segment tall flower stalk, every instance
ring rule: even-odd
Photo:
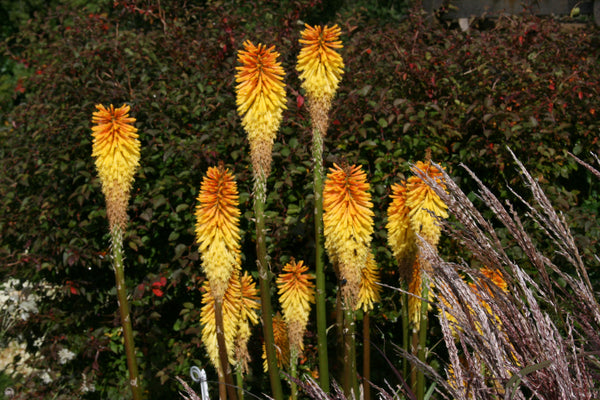
[[[272,395],[277,400],[283,397],[274,344],[270,287],[272,276],[269,266],[266,244],[266,233],[264,215],[267,192],[267,178],[270,172],[272,157],[272,148],[285,106],[285,86],[283,82],[284,71],[277,59],[279,55],[272,47],[268,48],[260,43],[257,47],[249,41],[245,41],[243,50],[238,51],[238,60],[242,65],[237,67],[236,82],[236,101],[238,112],[242,118],[242,124],[248,136],[254,177],[254,208],[256,232],[257,262],[258,266],[264,338],[266,345],[267,359]]]
[[[344,66],[342,58],[336,50],[343,47],[339,40],[340,28],[336,25],[332,27],[311,26],[307,25],[301,33],[300,41],[302,48],[298,58],[297,69],[300,73],[303,88],[307,95],[312,124],[313,189],[315,200],[315,253],[317,326],[320,386],[325,392],[329,392],[329,381],[327,343],[327,333],[325,281],[322,238],[323,234],[323,199],[322,195],[324,171],[323,166],[323,140],[327,130],[331,103],[340,82]]]
[[[303,350],[303,338],[309,318],[310,310],[310,304],[315,302],[313,277],[308,273],[308,267],[303,264],[303,261],[296,262],[293,259],[283,267],[283,272],[277,277],[278,292],[284,318],[288,329],[288,333],[290,353],[290,370],[292,378],[291,385],[291,398],[295,400],[297,397],[297,386],[293,379],[297,378],[297,366],[298,358]]]
[[[369,190],[370,186],[366,179],[366,175],[359,166],[346,166],[340,167],[334,164],[327,177],[323,192],[324,225],[325,247],[331,260],[337,268],[340,285],[341,300],[344,313],[343,325],[344,339],[344,375],[343,384],[346,395],[358,397],[358,383],[356,377],[355,337],[355,310],[359,301],[360,288],[363,270],[367,265],[371,251],[370,247],[373,230],[373,215],[371,197]]]
[[[95,163],[102,186],[102,191],[105,197],[110,231],[112,259],[116,282],[118,300],[129,374],[129,382],[134,400],[141,400],[142,396],[141,384],[138,371],[133,334],[125,281],[123,257],[123,235],[128,218],[127,210],[134,173],[139,165],[140,151],[140,143],[138,139],[137,129],[133,125],[136,119],[129,116],[130,107],[126,105],[115,109],[112,103],[108,109],[99,103],[91,121],[96,125],[92,127],[93,143],[93,151],[92,155],[95,159]]]
[[[388,242],[399,265],[401,279],[410,294],[404,298],[408,317],[404,326],[404,347],[408,351],[409,326],[412,327],[412,352],[424,363],[426,358],[426,345],[427,315],[431,293],[431,288],[425,273],[431,271],[431,267],[420,254],[418,236],[427,242],[433,248],[437,247],[441,233],[441,226],[437,219],[448,218],[447,207],[435,192],[426,184],[425,179],[430,179],[442,184],[443,173],[432,165],[428,155],[426,162],[418,161],[413,168],[415,175],[410,177],[404,182],[392,186],[392,202],[388,209]],[[424,394],[424,374],[413,368],[411,375],[412,386],[418,398],[422,398]]]
[[[210,357],[217,369],[220,383],[219,388],[221,398],[225,398],[228,394],[231,399],[236,399],[236,392],[234,388],[230,360],[233,353],[233,341],[238,324],[241,290],[239,273],[241,266],[238,196],[237,186],[231,173],[221,165],[209,168],[202,182],[196,205],[196,238],[201,255],[203,272],[207,275],[209,291],[205,292],[203,314],[203,336],[215,338],[217,343],[204,340],[208,347],[209,353],[218,353],[218,358]],[[214,305],[209,304],[212,297]],[[230,296],[224,300],[226,294]]]

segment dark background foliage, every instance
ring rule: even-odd
[[[338,0],[255,1],[243,2],[219,1],[200,2],[127,0],[118,2],[96,1],[80,7],[67,2],[0,2],[0,10],[11,22],[2,27],[3,47],[0,86],[0,280],[12,276],[37,282],[45,280],[64,288],[60,298],[43,304],[39,317],[14,329],[25,333],[30,345],[37,336],[46,338],[36,367],[53,369],[53,384],[45,387],[37,377],[10,383],[21,393],[39,399],[50,393],[68,399],[78,390],[83,375],[97,386],[88,398],[114,398],[128,396],[112,269],[107,256],[109,243],[104,203],[91,154],[91,118],[95,104],[130,104],[142,144],[141,165],[133,187],[128,231],[125,238],[127,283],[131,293],[136,345],[140,351],[145,388],[156,399],[176,394],[175,375],[186,376],[192,365],[210,368],[199,335],[200,284],[204,280],[194,239],[194,209],[199,186],[206,169],[221,161],[236,174],[241,196],[244,268],[255,271],[250,170],[248,146],[234,103],[236,53],[245,40],[275,45],[286,72],[288,105],[274,150],[267,208],[271,265],[275,274],[291,256],[311,264],[313,249],[310,122],[295,66],[303,22],[337,24],[341,26],[345,73],[333,106],[325,153],[326,167],[342,161],[364,165],[372,187],[376,226],[373,244],[385,284],[397,285],[396,267],[386,243],[385,218],[390,186],[409,174],[410,163],[423,159],[428,150],[468,192],[470,182],[458,164],[465,163],[500,196],[510,198],[509,186],[521,189],[516,170],[506,149],[508,145],[542,183],[557,205],[568,217],[591,266],[596,269],[598,186],[567,154],[568,150],[588,160],[590,151],[599,154],[600,34],[596,26],[527,16],[505,17],[491,21],[486,29],[461,32],[450,24],[408,9],[403,1],[362,2],[351,6]],[[401,342],[398,295],[388,289],[373,316],[374,343],[395,358],[389,344]],[[256,328],[252,368],[247,389],[257,394],[267,389],[260,358],[260,332]],[[305,371],[316,368],[312,324],[308,330]],[[448,257],[470,257],[455,244],[443,239],[439,250]],[[66,346],[78,354],[74,362],[59,366],[57,350]],[[328,270],[328,292],[333,313],[336,282],[333,272]],[[389,375],[381,368],[372,378],[381,383]]]

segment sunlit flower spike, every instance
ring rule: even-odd
[[[138,139],[137,129],[133,125],[136,120],[129,116],[130,106],[124,105],[115,109],[112,104],[108,108],[101,104],[97,104],[91,121],[96,125],[92,127],[93,144],[92,155],[95,159],[95,163],[102,186],[102,190],[106,198],[108,219],[111,228],[117,226],[123,230],[127,219],[126,212],[129,195],[133,180],[133,176],[139,164],[140,154],[140,143]]]
[[[340,274],[340,280],[345,283],[342,287],[342,294],[349,307],[354,310],[357,299],[361,277],[361,270],[366,266],[373,232],[373,215],[371,197],[369,190],[370,186],[366,180],[366,175],[360,166],[348,166],[340,167],[336,163],[327,176],[323,192],[323,216],[325,243],[325,247],[332,262],[338,265]]]
[[[300,78],[302,81],[302,87],[306,90],[308,97],[315,100],[323,98],[330,100],[334,96],[342,77],[344,65],[342,57],[336,50],[343,48],[342,43],[339,39],[341,29],[336,25],[331,27],[313,26],[305,25],[305,29],[301,33],[301,39],[298,41],[302,44],[302,48],[298,57],[297,69],[300,73]]]
[[[196,212],[196,238],[202,258],[202,265],[210,283],[213,294],[217,299],[221,299],[224,294],[233,271],[240,268],[241,259],[240,252],[241,247],[239,225],[238,192],[236,183],[232,174],[222,166],[209,168],[202,182],[197,201]]]
[[[295,347],[298,351],[303,351],[303,337],[309,317],[310,311],[310,304],[315,302],[313,276],[307,272],[308,268],[301,260],[297,262],[293,259],[283,267],[283,272],[278,276],[277,280],[278,292],[285,320],[288,326],[288,332],[290,345]]]
[[[250,275],[245,270],[240,280],[241,288],[241,298],[239,322],[239,326],[235,341],[235,360],[242,372],[248,372],[248,363],[250,360],[250,356],[247,345],[251,335],[250,325],[256,325],[259,321],[257,311],[260,307],[258,296],[258,290],[255,283]]]
[[[302,46],[298,59],[296,69],[300,72],[301,86],[306,91],[311,117],[322,136],[326,134],[329,118],[328,113],[331,107],[331,103],[342,77],[344,65],[342,57],[336,50],[343,47],[339,38],[341,31],[338,26],[328,27],[305,25],[305,29],[301,33],[300,42]]]
[[[441,233],[441,226],[437,218],[448,218],[447,207],[433,189],[426,184],[421,177],[416,175],[410,177],[407,181],[406,205],[410,210],[409,216],[411,222],[412,230],[420,235],[434,247],[438,244]],[[418,171],[429,178],[440,184],[443,184],[443,175],[441,171],[429,161],[423,162],[419,161],[414,165],[414,170]]]
[[[263,171],[267,176],[270,168],[272,146],[282,118],[283,111],[286,107],[285,86],[283,81],[284,73],[281,63],[276,60],[279,55],[274,46],[268,48],[262,44],[255,45],[247,40],[244,44],[244,50],[238,51],[238,60],[242,65],[237,67],[236,82],[236,101],[238,112],[242,119],[242,125],[247,133],[250,144],[253,164],[256,171]]]
[[[359,289],[358,302],[356,308],[361,309],[365,312],[373,310],[374,306],[380,299],[381,292],[382,288],[379,284],[380,280],[380,272],[372,252],[369,253],[366,266],[361,271],[361,279]]]

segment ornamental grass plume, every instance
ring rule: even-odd
[[[198,203],[196,207],[196,239],[199,245],[202,261],[202,268],[210,283],[212,295],[220,302],[228,286],[232,273],[241,268],[241,252],[239,220],[240,212],[238,206],[238,190],[233,175],[221,165],[217,167],[210,167],[202,182],[200,191],[197,199]]]
[[[339,166],[335,163],[327,177],[323,192],[323,217],[325,241],[325,247],[332,262],[339,267],[339,280],[344,283],[342,287],[342,297],[347,307],[353,310],[356,306],[359,294],[362,269],[366,267],[369,253],[373,230],[373,216],[371,196],[368,191],[370,186],[366,180],[366,175],[360,166]]]
[[[235,68],[238,72],[236,76],[236,91],[237,95],[236,100],[238,113],[242,116],[242,125],[247,133],[251,149],[252,164],[255,172],[260,172],[268,176],[270,171],[272,146],[282,118],[283,109],[286,109],[285,86],[283,81],[284,71],[277,59],[279,53],[274,50],[274,46],[268,48],[262,44],[255,45],[247,40],[244,44],[244,50],[240,50],[238,54],[238,61],[243,65]]]
[[[136,119],[129,116],[130,107],[126,105],[115,109],[112,103],[108,109],[104,105],[98,104],[92,118],[92,122],[97,125],[92,127],[93,145],[92,152],[105,197],[110,231],[112,260],[115,276],[118,300],[129,374],[129,382],[134,400],[142,399],[142,391],[138,370],[124,273],[123,254],[123,234],[127,221],[127,209],[134,173],[139,165],[140,151],[140,143],[138,139],[137,129],[133,125]]]
[[[315,302],[313,276],[307,272],[308,268],[301,260],[297,262],[293,259],[283,267],[283,271],[278,277],[276,281],[278,288],[279,299],[282,307],[284,319],[288,327],[288,333],[291,351],[293,354],[295,349],[297,356],[303,349],[303,337],[309,317],[310,311],[310,304]]]
[[[343,48],[342,43],[339,39],[341,29],[336,25],[329,27],[316,26],[312,27],[306,24],[299,41],[303,45],[298,58],[296,70],[300,72],[301,86],[306,91],[311,117],[322,136],[326,134],[328,122],[328,114],[331,107],[331,102],[337,90],[342,77],[344,65],[342,57],[336,50]]]
[[[108,109],[102,104],[96,105],[97,111],[93,113],[92,122],[96,124],[92,127],[93,145],[92,155],[95,159],[95,163],[102,186],[102,191],[105,196],[110,229],[117,227],[124,231],[127,220],[126,212],[133,180],[133,176],[139,164],[140,154],[140,143],[138,139],[137,129],[132,124],[137,120],[129,116],[130,106],[125,105],[115,109],[112,103]]]

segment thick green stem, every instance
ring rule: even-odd
[[[219,375],[219,389],[220,399],[225,400],[228,396],[230,400],[237,400],[237,397],[235,387],[233,383],[232,370],[229,361],[224,332],[224,325],[222,309],[222,299],[215,299],[215,319],[217,342],[219,356],[220,366],[218,373]]]
[[[255,171],[254,192],[254,204],[256,231],[257,263],[259,275],[259,284],[261,296],[261,303],[263,326],[263,331],[272,396],[276,400],[283,400],[283,396],[276,356],[273,330],[271,297],[270,288],[271,274],[269,268],[266,247],[266,233],[264,217],[264,211],[266,199],[266,176],[263,171]]]
[[[236,368],[236,379],[238,394],[238,400],[242,400],[244,399],[243,378],[243,374],[241,365]]]
[[[313,184],[315,203],[314,213],[315,239],[315,260],[316,282],[316,309],[318,350],[319,358],[319,375],[321,388],[327,393],[329,392],[329,373],[328,360],[327,337],[326,302],[326,295],[324,265],[323,255],[324,251],[322,237],[323,239],[323,200],[322,196],[323,190],[323,138],[317,127],[313,131],[312,147],[313,163]]]
[[[364,400],[370,400],[370,394],[371,390],[370,385],[370,323],[370,317],[368,312],[365,312],[363,318],[363,382]]]
[[[134,400],[142,400],[142,394],[141,383],[139,377],[133,337],[133,333],[127,297],[127,291],[125,283],[123,259],[122,233],[120,227],[115,227],[111,229],[112,253],[112,257],[115,274],[117,294],[126,353],[129,376],[129,382]]]
[[[298,391],[297,389],[297,385],[294,379],[298,378],[297,377],[297,371],[298,353],[299,353],[296,345],[292,345],[290,349],[290,374],[292,378],[290,385],[291,389],[291,400],[297,400]]]
[[[359,399],[358,381],[357,377],[356,358],[355,333],[356,329],[355,312],[349,306],[344,306],[344,345],[343,388],[347,398],[350,399]]]

